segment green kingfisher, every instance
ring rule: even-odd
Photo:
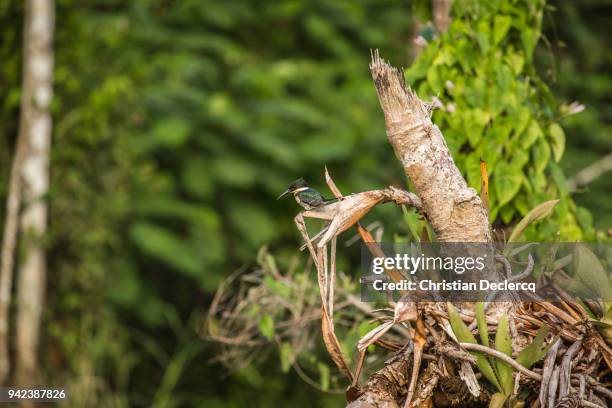
[[[336,200],[325,199],[317,190],[310,188],[304,178],[299,178],[291,183],[288,189],[283,192],[277,199],[277,200],[292,192],[295,199],[300,206],[307,210],[311,210],[317,207],[323,206]]]

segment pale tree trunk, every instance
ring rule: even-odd
[[[54,0],[28,0],[26,4],[25,38],[24,45],[24,74],[22,94],[22,133],[27,147],[24,152],[19,170],[22,181],[23,202],[24,208],[20,218],[21,239],[24,258],[18,270],[16,334],[16,354],[15,373],[16,383],[21,386],[30,386],[34,384],[38,366],[37,354],[46,282],[46,267],[45,252],[42,240],[47,228],[47,211],[46,196],[49,184],[49,157],[51,140],[52,122],[49,107],[52,97],[53,61],[52,45],[54,21]]]
[[[6,207],[6,214],[2,245],[2,258],[0,266],[0,384],[5,384],[10,368],[9,343],[9,308],[10,304],[13,279],[14,255],[18,232],[18,225],[19,211],[21,199],[21,190],[22,182],[19,172],[19,166],[21,162],[21,157],[23,153],[23,132],[20,132],[11,169]]]
[[[440,242],[490,242],[491,238],[488,215],[477,192],[469,187],[454,162],[440,130],[431,120],[431,106],[423,103],[413,91],[405,84],[403,73],[380,59],[376,51],[371,64],[370,68],[384,115],[388,139],[403,166],[405,173],[414,185],[417,194],[422,201],[423,208]]]
[[[371,72],[384,116],[388,139],[422,203],[421,211],[427,218],[435,232],[438,242],[487,243],[491,241],[488,214],[475,190],[469,187],[454,162],[441,131],[431,120],[432,106],[424,102],[405,84],[403,72],[391,66],[379,57],[378,51],[374,51],[370,67]],[[398,353],[393,363],[387,362],[384,367],[372,375],[367,383],[360,391],[360,395],[348,404],[348,408],[398,408],[400,400],[406,397],[409,374],[408,353]],[[431,381],[427,382],[433,392],[438,380],[437,374],[431,376]],[[419,367],[413,367],[417,374]],[[405,399],[410,402],[411,396]]]
[[[433,23],[438,32],[446,32],[451,24],[451,16],[452,0],[432,0],[432,11]]]

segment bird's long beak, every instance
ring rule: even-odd
[[[288,189],[284,191],[281,195],[277,197],[277,201],[278,200],[282,198],[286,195],[290,193],[291,192],[290,189]]]

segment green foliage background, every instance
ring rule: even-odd
[[[455,15],[463,17],[454,19],[449,31],[432,43],[406,72],[407,79],[422,97],[429,95],[441,98],[445,105],[434,114],[434,122],[443,130],[454,158],[472,187],[480,189],[480,159],[485,160],[491,180],[490,197],[490,216],[496,226],[508,225],[525,215],[539,203],[555,198],[562,198],[555,211],[555,219],[527,232],[525,240],[549,240],[574,241],[593,236],[591,216],[586,209],[575,206],[569,195],[564,174],[559,164],[565,151],[566,136],[559,122],[569,108],[559,104],[535,68],[533,56],[540,34],[545,5],[542,0],[532,0],[520,2],[494,1],[485,2],[467,1],[454,3]]]
[[[556,197],[564,199],[550,222],[530,228],[527,239],[593,239],[590,213],[575,204],[564,186],[565,172],[571,174],[612,148],[610,110],[610,47],[606,39],[610,6],[600,1],[560,2],[556,11],[538,1],[455,1],[453,26],[447,34],[432,39],[415,64],[411,65],[412,17],[427,20],[427,2],[290,0],[276,1],[58,0],[56,14],[54,124],[48,246],[49,280],[42,355],[49,382],[71,385],[74,406],[241,406],[312,405],[314,391],[293,374],[282,374],[277,359],[224,377],[223,368],[210,362],[216,347],[199,339],[194,328],[221,280],[239,266],[252,264],[259,246],[270,245],[282,266],[294,254],[298,240],[291,220],[297,209],[293,203],[274,200],[292,179],[303,176],[323,192],[323,166],[328,165],[343,192],[351,192],[404,183],[404,176],[385,138],[382,117],[367,67],[370,49],[376,48],[395,65],[409,66],[406,77],[424,99],[438,95],[445,107],[433,114],[469,183],[479,189],[478,159],[486,159],[491,173],[492,215],[501,230],[539,202]],[[4,201],[19,117],[23,4],[16,1],[0,3],[0,198]],[[609,187],[604,178],[575,196],[580,205],[592,210],[598,228],[610,227]],[[382,206],[373,217],[384,221],[387,235],[407,233],[394,208]],[[578,100],[588,106],[585,112],[562,120],[563,103]],[[342,398],[316,393],[317,405],[332,404]],[[538,42],[540,25],[544,25],[545,41]]]

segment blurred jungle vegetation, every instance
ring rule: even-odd
[[[291,371],[284,374],[274,353],[260,364],[231,373],[214,361],[217,346],[200,338],[196,329],[220,282],[235,269],[253,267],[258,249],[266,244],[283,268],[296,256],[299,240],[293,224],[295,202],[274,200],[292,180],[302,176],[324,193],[323,169],[326,164],[344,193],[405,184],[405,179],[385,136],[382,116],[368,70],[369,51],[376,48],[395,65],[407,67],[407,79],[423,99],[439,98],[443,105],[434,115],[470,184],[479,190],[478,159],[487,161],[491,175],[491,211],[497,229],[512,224],[540,201],[563,198],[551,220],[529,230],[528,239],[587,240],[601,238],[612,223],[609,203],[612,187],[606,175],[570,195],[564,180],[612,150],[612,52],[609,33],[612,4],[603,0],[553,1],[545,6],[538,0],[455,0],[451,30],[441,37],[427,23],[416,33],[415,22],[431,19],[426,1],[280,0],[275,2],[194,0],[56,0],[54,129],[51,164],[50,231],[46,240],[49,268],[41,357],[48,382],[71,387],[74,406],[334,406],[343,398],[313,389]],[[0,1],[0,199],[5,202],[8,176],[18,128],[22,56],[23,6],[21,1]],[[384,237],[390,240],[408,233],[411,221],[402,222],[397,208],[382,206],[368,217],[385,225]],[[429,42],[413,65],[415,33]],[[574,100],[587,106],[584,112],[564,117]]]

